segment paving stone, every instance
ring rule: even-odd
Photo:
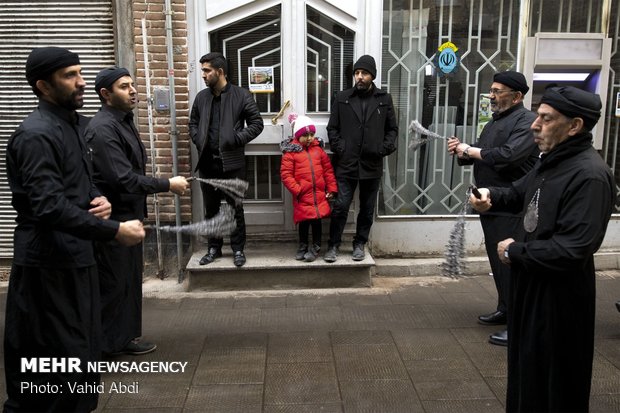
[[[397,330],[392,333],[394,340],[403,360],[439,360],[459,358],[465,358],[466,355],[459,343],[449,330],[443,329],[410,329],[406,330]]]
[[[267,363],[291,363],[314,362],[331,362],[333,358],[329,336],[327,332],[291,332],[287,333],[273,333],[269,335],[269,342],[267,359]]]
[[[334,366],[330,363],[291,363],[287,364],[268,364],[265,379],[265,386],[264,403],[268,405],[295,404],[326,404],[340,403],[340,399]]]
[[[334,354],[339,381],[370,380],[379,380],[383,379],[400,380],[408,380],[409,377],[396,348],[393,344],[372,344],[368,345],[334,345]]]
[[[394,341],[391,333],[388,331],[378,330],[380,331],[369,330],[371,331],[335,331],[331,333],[331,340],[334,345],[341,345],[370,344],[393,344]]]
[[[421,400],[461,400],[484,399],[496,399],[495,395],[491,390],[485,381],[481,379],[477,380],[465,380],[462,379],[458,380],[432,381],[415,383],[415,388]]]
[[[233,348],[219,347],[217,348],[208,348],[203,351],[195,374],[194,383],[198,385],[213,384],[262,384],[264,380],[264,376],[266,353],[266,348]]]
[[[495,413],[503,413],[505,410],[503,405],[496,400],[488,399],[481,400],[428,400],[422,402],[425,413]]]
[[[345,412],[364,412],[373,413],[375,412],[406,413],[422,411],[422,406],[413,386],[409,380],[368,380],[364,381],[341,381],[341,389]]]
[[[188,391],[184,412],[201,413],[237,412],[258,413],[262,413],[262,403],[263,385],[241,384],[212,384],[214,385],[192,386]]]

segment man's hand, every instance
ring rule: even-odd
[[[99,196],[90,201],[90,205],[93,207],[88,211],[93,215],[103,219],[107,219],[110,217],[112,210],[112,206],[105,196]]]
[[[477,198],[474,194],[470,194],[469,201],[472,206],[476,211],[481,212],[485,212],[489,210],[492,206],[489,189],[485,188],[477,188],[480,194],[480,198]]]
[[[142,222],[139,220],[131,220],[129,221],[121,222],[117,233],[115,237],[116,240],[123,245],[130,246],[138,244],[144,239],[145,235],[145,231]]]
[[[452,155],[456,154],[456,149],[460,143],[460,140],[456,137],[453,136],[448,139],[448,152]]]
[[[170,187],[170,191],[178,195],[183,195],[185,191],[189,188],[189,183],[185,177],[179,176],[174,177],[169,179]]]
[[[505,252],[511,243],[515,242],[515,240],[511,238],[509,238],[499,242],[497,246],[497,250],[498,256],[501,262],[505,264],[509,264],[511,263],[510,258],[505,256]]]

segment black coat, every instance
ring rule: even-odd
[[[221,100],[219,130],[219,147],[224,171],[231,171],[245,168],[245,154],[244,147],[261,133],[264,127],[263,121],[256,103],[248,90],[228,83],[221,94]],[[194,170],[198,170],[201,166],[201,162],[209,162],[211,157],[207,140],[208,131],[210,122],[211,108],[214,96],[211,90],[207,88],[199,92],[194,101],[190,115],[189,126],[190,136],[199,153],[199,162]]]
[[[374,86],[370,96],[364,98],[367,102],[365,116],[363,116],[362,100],[354,87],[337,93],[333,102],[327,130],[331,150],[334,154],[333,161],[336,176],[357,179],[375,179],[381,177],[383,169],[382,158],[397,150],[398,126],[391,96],[386,92]]]
[[[112,214],[110,218],[120,220],[143,219],[147,216],[146,195],[161,192],[168,192],[170,184],[168,179],[145,176],[147,156],[144,146],[133,126],[133,117],[131,113],[125,113],[104,104],[101,109],[90,122],[86,130],[86,140],[90,150],[94,168],[94,181],[97,186],[112,204]]]
[[[472,146],[481,148],[481,160],[475,159],[466,160],[458,159],[459,165],[474,164],[474,179],[477,186],[482,187],[498,186],[507,187],[530,171],[539,158],[540,151],[534,140],[530,127],[536,118],[536,114],[520,103],[501,113],[493,115],[493,119],[487,123],[483,129],[477,142]],[[490,215],[508,215],[504,213],[491,211]]]
[[[119,226],[118,222],[98,218],[89,213],[91,199],[101,195],[94,185],[91,178],[90,163],[76,113],[68,111],[44,101],[40,101],[39,105],[23,122],[9,140],[7,147],[7,174],[12,193],[12,204],[17,213],[17,224],[14,235],[14,252],[13,263],[18,265],[37,266],[52,268],[79,268],[96,264],[91,240],[109,240],[114,238]]]
[[[509,248],[512,272],[511,287],[512,298],[509,316],[508,381],[507,412],[559,412],[588,411],[594,344],[595,298],[595,272],[593,255],[602,243],[615,201],[615,183],[610,169],[592,147],[590,134],[582,134],[568,139],[543,156],[533,171],[509,188],[491,188],[491,199],[495,208],[526,208],[540,187],[537,228],[531,234],[522,229]]]

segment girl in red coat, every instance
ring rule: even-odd
[[[299,227],[299,246],[295,258],[309,262],[314,261],[319,254],[321,243],[322,230],[321,219],[329,215],[331,211],[328,200],[332,198],[337,192],[337,185],[330,159],[322,147],[322,139],[315,138],[316,128],[310,117],[290,115],[289,120],[293,126],[293,138],[281,143],[283,154],[281,162],[281,179],[285,186],[293,195],[294,221]],[[309,230],[312,226],[312,245],[308,247]]]

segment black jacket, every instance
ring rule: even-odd
[[[333,161],[336,176],[360,179],[372,179],[381,177],[383,168],[382,158],[397,150],[398,126],[391,96],[386,92],[373,86],[372,94],[367,97],[366,115],[364,118],[361,99],[353,88],[337,93],[334,99],[327,129],[330,147],[334,154]]]
[[[169,191],[169,179],[145,176],[145,167],[147,159],[145,148],[137,133],[132,127],[133,123],[132,113],[125,113],[104,104],[101,109],[90,122],[86,130],[86,140],[90,150],[94,168],[94,181],[97,186],[112,204],[112,218],[118,220],[143,219],[147,216],[146,195],[156,193]]]
[[[512,298],[509,321],[509,350],[507,411],[588,411],[588,406],[594,344],[595,290],[595,272],[593,255],[602,243],[615,201],[615,183],[610,169],[591,145],[592,135],[582,134],[567,139],[544,156],[531,172],[508,188],[490,188],[493,208],[526,208],[539,188],[537,227],[529,234],[522,228],[509,248]]]
[[[231,171],[245,168],[245,156],[244,147],[261,133],[264,127],[263,121],[258,108],[251,93],[245,89],[228,83],[221,94],[219,146],[224,171]],[[207,140],[208,130],[210,121],[211,107],[214,97],[211,90],[207,88],[198,93],[192,107],[189,123],[189,134],[199,153],[199,162],[194,170],[198,170],[201,166],[201,162],[210,162],[213,155],[209,153],[209,146]]]
[[[54,268],[79,268],[95,265],[92,240],[112,240],[118,231],[119,222],[97,218],[88,212],[91,200],[101,195],[92,183],[90,165],[77,114],[41,100],[39,106],[23,122],[8,142],[6,160],[8,178],[12,193],[12,204],[17,212],[17,226],[14,233],[14,263],[18,265]],[[85,118],[79,118],[82,123]]]
[[[482,160],[458,160],[460,165],[473,164],[475,182],[478,187],[500,186],[507,187],[514,181],[522,177],[531,169],[538,159],[540,152],[534,140],[530,127],[536,118],[536,114],[525,107],[520,103],[499,114],[494,114],[492,120],[486,124],[477,142],[472,146],[481,148]]]

